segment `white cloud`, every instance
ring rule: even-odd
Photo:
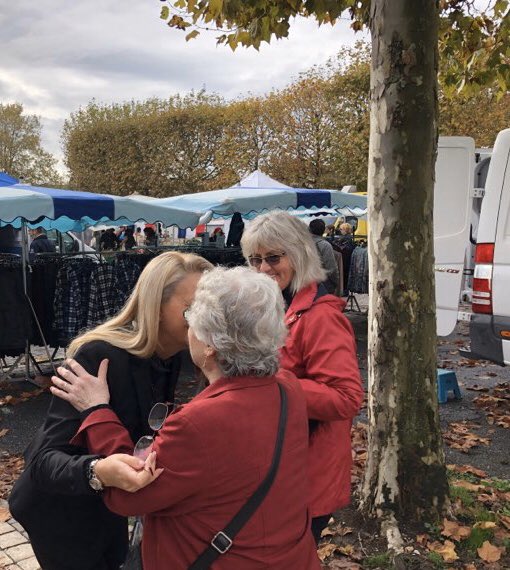
[[[260,52],[240,48],[233,54],[228,47],[216,45],[214,32],[203,32],[196,40],[185,42],[183,33],[169,28],[159,19],[160,1],[132,0],[83,0],[70,3],[59,0],[40,0],[29,5],[9,0],[0,0],[0,26],[2,30],[2,56],[0,60],[0,102],[18,101],[24,104],[26,111],[40,115],[44,126],[43,138],[47,149],[61,157],[60,132],[64,120],[70,113],[87,104],[92,98],[105,103],[182,93],[203,88],[231,98],[250,92],[261,93],[284,86],[300,73],[315,64],[323,63],[343,46],[353,44],[360,36],[351,32],[348,21],[340,20],[335,27],[324,26],[319,29],[314,20],[297,19],[291,27],[290,37],[261,47]]]

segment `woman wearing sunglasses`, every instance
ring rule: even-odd
[[[312,515],[312,531],[317,542],[333,511],[348,505],[350,498],[351,463],[351,422],[359,410],[363,397],[354,336],[351,324],[343,314],[344,301],[328,293],[321,283],[326,279],[316,247],[306,225],[286,212],[274,211],[256,218],[247,228],[241,241],[244,256],[255,271],[268,275],[278,284],[287,305],[285,321],[290,332],[281,353],[281,367],[294,373],[305,393],[310,427],[308,471],[310,480],[310,507]]]
[[[298,382],[286,371],[279,371],[279,349],[285,341],[284,306],[280,292],[273,282],[263,275],[255,275],[247,268],[224,269],[216,268],[201,277],[193,303],[185,315],[189,325],[189,343],[192,359],[208,379],[209,386],[190,402],[170,415],[154,441],[158,470],[153,476],[140,470],[138,485],[151,484],[132,494],[113,488],[117,483],[116,466],[123,456],[114,455],[101,460],[95,466],[95,473],[105,486],[104,499],[110,509],[124,515],[145,514],[142,547],[144,570],[210,568],[210,552],[217,558],[212,567],[219,570],[254,570],[260,568],[315,570],[320,568],[308,517],[306,460],[308,444],[308,426],[304,394]],[[73,441],[102,454],[109,451],[106,439],[113,439],[121,451],[128,443],[129,437],[113,410],[104,407],[89,413]],[[85,401],[95,405],[102,399],[83,394],[91,384],[102,385],[101,377],[84,381],[83,372],[71,362],[72,371],[66,374],[67,384],[56,378],[56,393],[63,387],[65,399],[81,407]],[[230,522],[271,472],[274,477],[268,491],[238,531],[230,530]],[[281,444],[279,458],[275,462],[277,442]]]
[[[109,361],[107,378],[111,406],[129,433],[123,452],[132,453],[134,444],[141,436],[152,433],[146,419],[155,401],[172,401],[181,363],[178,353],[187,347],[187,326],[182,313],[191,304],[198,279],[213,266],[201,257],[176,253],[165,253],[150,261],[142,272],[134,289],[124,308],[114,317],[71,342],[68,352],[85,370],[95,375],[105,358]],[[69,441],[81,423],[82,417],[71,405],[59,398],[53,398],[45,422],[25,453],[26,469],[14,487],[9,502],[11,513],[27,529],[35,554],[44,570],[117,570],[125,559],[128,544],[127,519],[111,513],[104,505],[93,468],[100,456],[85,446],[70,445]],[[128,457],[119,471],[140,463],[132,457]],[[111,442],[107,436],[105,446]]]

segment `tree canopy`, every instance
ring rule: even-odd
[[[229,45],[234,51],[239,45],[259,48],[262,42],[269,42],[273,38],[288,37],[292,18],[297,16],[312,17],[320,24],[334,24],[344,13],[349,15],[354,30],[359,30],[369,22],[370,0],[205,0],[174,0],[165,3],[161,10],[161,17],[170,26],[187,32],[186,40],[197,37],[203,28],[218,30],[217,43]],[[439,50],[441,61],[440,82],[451,92],[462,90],[470,92],[475,91],[481,86],[490,86],[504,94],[510,87],[510,0],[488,0],[481,9],[474,0],[440,0]]]
[[[57,161],[52,155],[44,150],[41,143],[41,123],[38,116],[25,114],[20,103],[0,104],[0,170],[31,184],[40,185],[60,185],[63,180],[55,168]]]

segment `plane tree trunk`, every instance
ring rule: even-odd
[[[442,513],[448,497],[448,487],[439,421],[436,387],[436,334],[433,259],[433,195],[435,164],[437,149],[437,75],[438,9],[435,0],[372,0],[371,7],[372,61],[371,74],[371,121],[369,167],[370,276],[369,337],[369,452],[362,492],[362,510],[384,520],[390,545],[399,548],[398,520],[434,518]]]

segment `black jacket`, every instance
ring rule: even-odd
[[[44,570],[96,570],[117,569],[124,560],[128,545],[127,520],[107,510],[100,496],[89,487],[87,476],[88,463],[96,456],[89,455],[87,449],[68,444],[81,423],[81,415],[65,401],[53,397],[46,420],[25,452],[26,468],[14,487],[9,500],[10,511],[29,534],[35,554]],[[75,358],[89,373],[96,374],[101,360],[109,358],[108,381],[110,393],[110,404],[128,430],[134,443],[143,435],[151,433],[147,421],[151,407],[157,401],[173,399],[180,366],[180,355],[165,363],[156,359],[140,359],[101,340],[84,345]]]
[[[30,253],[34,254],[41,253],[54,253],[56,250],[55,245],[48,238],[45,234],[41,234],[33,239],[30,245]]]

